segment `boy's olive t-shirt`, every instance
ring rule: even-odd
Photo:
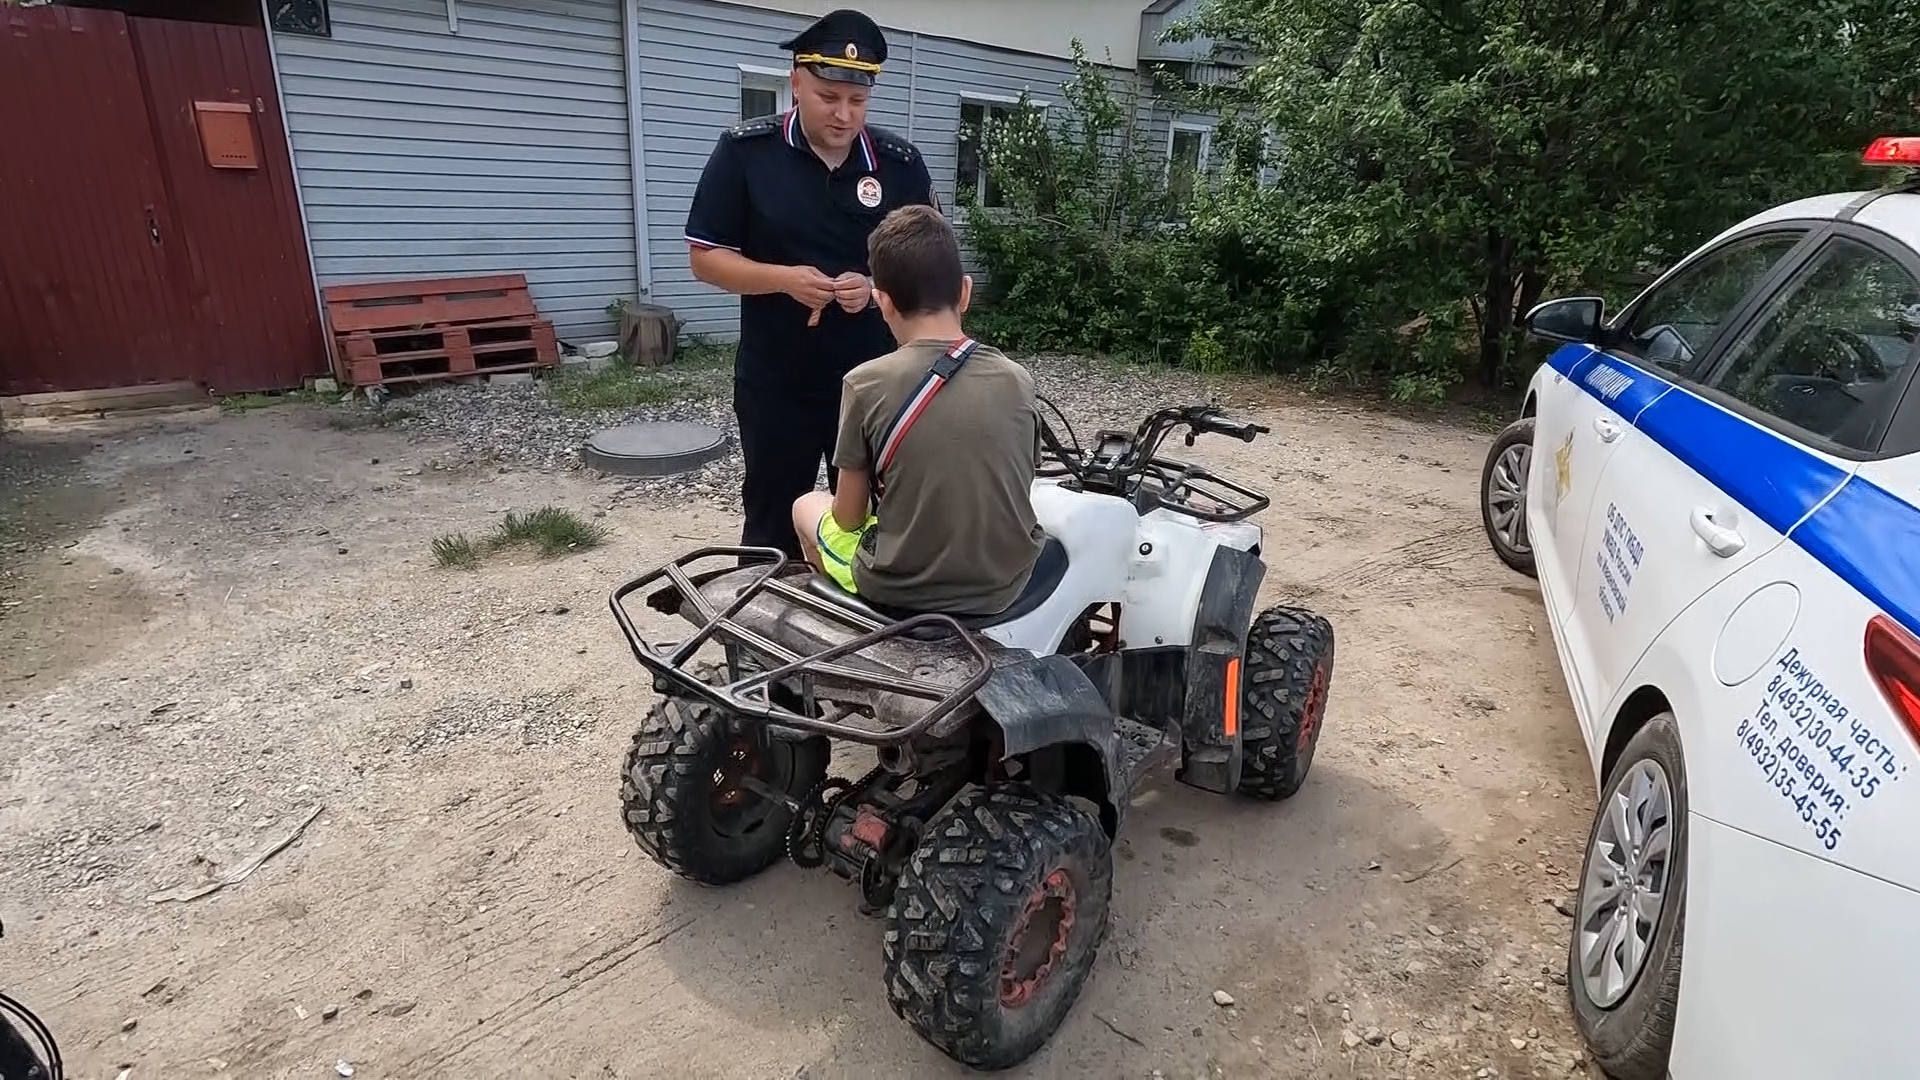
[[[936,395],[909,431],[882,478],[885,494],[877,500],[877,523],[862,542],[851,571],[860,596],[883,605],[918,612],[994,615],[1009,606],[1025,587],[1045,539],[1032,508],[1031,489],[1040,460],[1040,421],[1032,378],[1026,369],[991,347],[980,346]],[[951,342],[918,340],[855,368],[844,377],[838,438],[833,463],[837,468],[868,471],[888,423]]]

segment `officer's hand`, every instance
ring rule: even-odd
[[[866,309],[870,298],[868,278],[862,274],[851,272],[841,275],[833,280],[837,299],[843,309],[850,313],[857,313]]]
[[[805,266],[789,267],[788,282],[784,291],[795,300],[810,310],[818,311],[837,298],[835,281],[816,268]]]

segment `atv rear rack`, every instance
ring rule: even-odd
[[[979,643],[949,614],[922,614],[885,624],[809,592],[786,578],[791,559],[774,548],[713,546],[691,552],[617,588],[610,597],[611,610],[637,661],[654,675],[656,689],[702,700],[717,708],[784,727],[878,747],[904,744],[964,706],[984,687],[992,673],[993,663]],[[868,658],[866,667],[840,662],[884,642],[944,640],[949,634],[963,644],[975,669],[959,686],[894,673]],[[857,635],[851,640],[810,656],[774,641],[740,621],[740,612],[762,595],[836,624]],[[817,682],[932,703],[910,721],[878,729],[840,722],[852,709],[824,718],[816,696]],[[664,580],[669,584],[648,597],[648,605],[669,614],[681,614],[690,605],[696,630],[685,639],[655,644],[643,639],[623,605],[624,598]],[[708,642],[742,648],[779,665],[717,686],[687,668],[694,655]],[[722,575],[739,571],[758,563],[766,563],[728,604],[718,608],[699,586]],[[773,700],[773,686],[797,682],[802,713]],[[690,573],[693,564],[718,557],[737,561],[735,566]]]

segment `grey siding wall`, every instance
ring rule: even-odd
[[[332,38],[276,34],[287,121],[307,212],[316,272],[322,284],[389,278],[517,272],[527,274],[533,298],[563,336],[580,342],[612,332],[603,309],[612,297],[636,295],[635,230],[619,0],[457,0],[458,33],[450,32],[444,0],[332,0]]]
[[[804,17],[701,0],[646,0],[641,17],[642,117],[654,299],[675,308],[690,332],[728,338],[737,332],[738,300],[692,279],[683,238],[686,215],[701,170],[721,130],[737,119],[740,64],[783,69],[788,61],[777,46],[806,24]],[[910,137],[925,155],[940,199],[951,213],[954,204],[960,105],[965,94],[1017,97],[1024,88],[1037,98],[1058,101],[1058,85],[1073,73],[1070,61],[909,34],[889,27],[887,71],[869,106],[869,122]]]

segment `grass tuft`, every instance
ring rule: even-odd
[[[616,363],[596,372],[558,374],[549,379],[547,385],[549,396],[562,411],[576,413],[630,408],[668,403],[679,396],[675,383],[656,372],[639,370],[628,364]]]
[[[568,510],[547,506],[524,514],[508,513],[498,525],[489,539],[490,546],[495,549],[519,545],[529,545],[537,548],[543,557],[552,557],[572,551],[589,549],[600,545],[607,536],[604,528]]]
[[[438,565],[444,568],[472,569],[478,566],[480,553],[475,544],[464,533],[455,533],[436,537],[432,542],[432,550]]]
[[[462,533],[445,534],[434,539],[430,545],[436,562],[442,568],[474,569],[483,557],[513,547],[532,547],[545,559],[593,548],[605,542],[608,534],[605,528],[569,510],[548,506],[523,514],[509,512],[493,530],[477,542]]]
[[[550,376],[543,382],[550,400],[564,412],[578,414],[664,404],[688,398],[710,396],[726,389],[732,371],[735,349],[731,343],[714,343],[695,337],[684,340],[673,363],[657,369],[639,368],[620,360],[595,372],[563,370]]]
[[[386,428],[405,420],[417,418],[421,413],[411,405],[390,405],[382,408],[341,410],[334,411],[327,418],[328,425],[338,431],[348,432],[376,428]]]
[[[223,411],[233,413],[243,413],[286,404],[316,404],[330,400],[328,396],[306,389],[300,389],[277,393],[246,393],[221,397],[218,404]]]

